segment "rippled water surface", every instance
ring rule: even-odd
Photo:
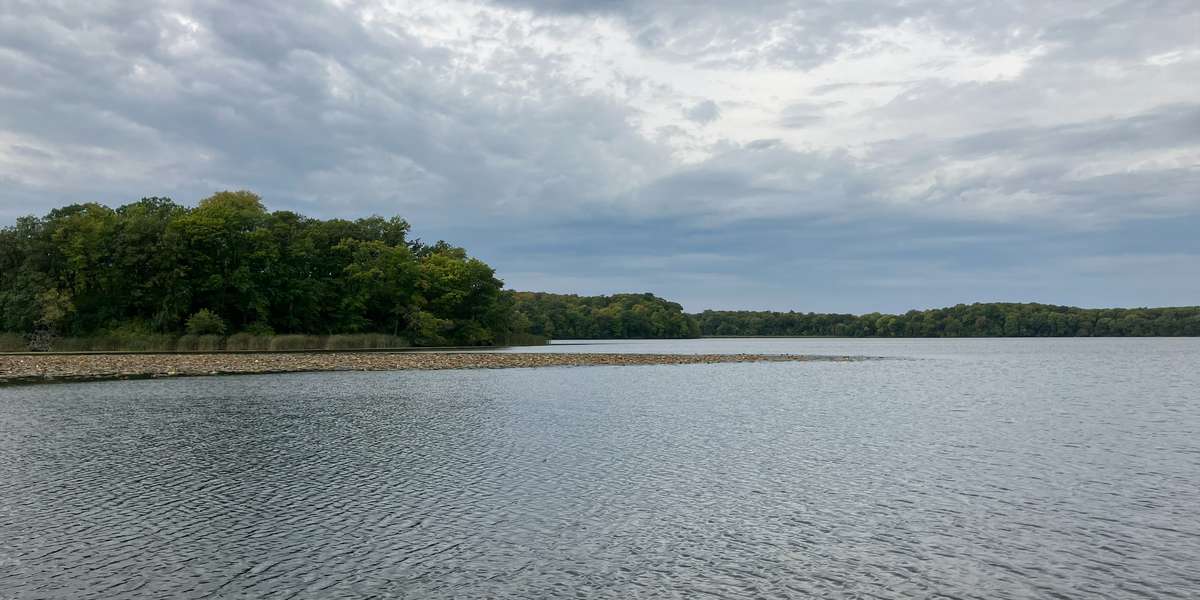
[[[788,352],[898,357],[880,361],[559,368],[523,370],[272,375],[0,388],[0,598],[489,598],[861,598],[1195,598],[1200,587],[1200,340],[716,340],[565,346],[557,350],[677,352]]]

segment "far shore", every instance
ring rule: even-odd
[[[490,369],[558,367],[713,364],[722,363],[829,361],[841,362],[867,360],[863,357],[780,354],[669,354],[566,353],[509,353],[481,351],[330,352],[167,354],[16,354],[0,355],[0,385],[136,379],[189,376],[333,371],[360,371]]]

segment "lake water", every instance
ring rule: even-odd
[[[268,375],[0,388],[0,598],[900,598],[1195,598],[1200,588],[1200,339],[912,340],[807,339],[632,342],[551,348],[559,351],[784,352],[892,357],[877,361],[559,368],[520,370]]]

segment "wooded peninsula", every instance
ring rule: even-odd
[[[0,231],[0,333],[0,350],[235,350],[346,349],[458,345],[477,346],[534,343],[550,339],[688,338],[702,336],[966,337],[973,336],[1200,336],[1200,307],[1116,309],[1087,309],[1037,304],[986,303],[892,315],[875,313],[865,315],[736,311],[685,313],[681,305],[646,293],[592,297],[506,290],[492,267],[445,241],[428,244],[410,236],[410,223],[400,218],[316,219],[288,211],[269,212],[256,194],[242,191],[218,193],[189,208],[166,198],[148,198],[114,209],[95,203],[68,205],[42,217],[26,216]]]

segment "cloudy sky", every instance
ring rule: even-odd
[[[983,0],[838,1],[544,0],[323,0],[282,2],[237,0],[0,0],[0,224],[70,202],[99,201],[113,206],[155,194],[191,204],[219,189],[251,189],[270,206],[323,217],[402,214],[423,239],[446,238],[488,261],[513,288],[582,293],[649,291],[681,301],[687,309],[751,308],[857,312],[893,311],[977,301],[1036,301],[1087,306],[1200,305],[1200,1],[999,1]]]

